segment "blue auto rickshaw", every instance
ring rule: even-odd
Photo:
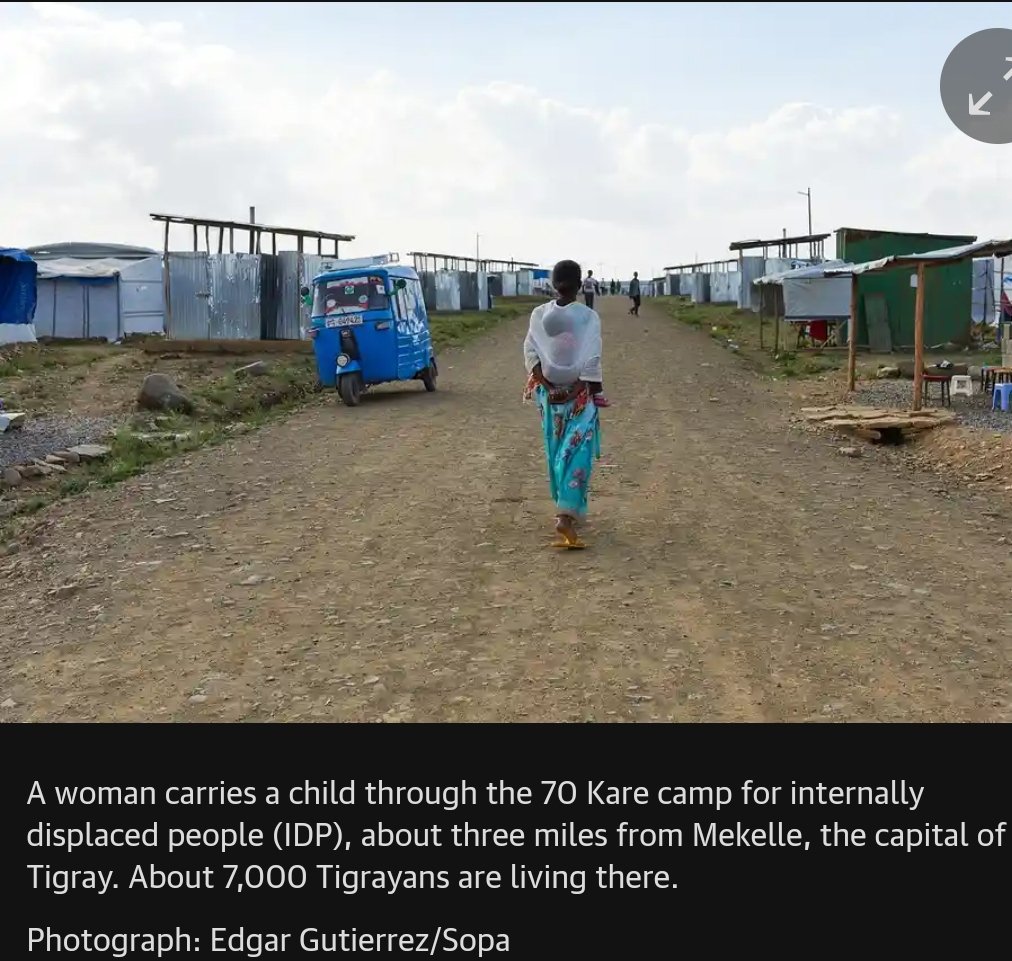
[[[437,369],[420,279],[413,269],[395,264],[343,268],[326,272],[314,278],[312,292],[303,287],[303,297],[312,296],[309,336],[313,339],[319,381],[323,387],[336,387],[343,403],[349,406],[357,406],[365,389],[374,385],[398,381],[417,380],[430,392],[436,390]]]

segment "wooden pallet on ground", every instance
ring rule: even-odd
[[[887,438],[896,441],[905,441],[924,431],[950,423],[954,418],[950,412],[938,409],[911,411],[892,410],[851,405],[842,405],[833,407],[805,408],[801,410],[806,420],[873,442],[879,442]]]

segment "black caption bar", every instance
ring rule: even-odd
[[[1008,738],[1007,727],[374,726],[5,727],[4,834],[6,889],[17,893],[3,919],[3,958],[259,958],[428,954],[467,957],[637,957],[679,944],[786,946],[814,926],[835,945],[894,933],[907,946],[958,930],[964,947],[998,933],[1007,886]]]

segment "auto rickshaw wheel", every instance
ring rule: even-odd
[[[361,376],[357,371],[353,373],[345,374],[340,377],[338,383],[338,391],[342,401],[345,405],[351,407],[356,406],[360,403],[363,386]]]
[[[437,375],[436,368],[434,363],[430,363],[428,367],[421,372],[421,379],[427,392],[434,392],[436,389],[436,383]]]

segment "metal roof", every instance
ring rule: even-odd
[[[669,266],[662,268],[667,272],[687,270],[695,270],[698,268],[725,265],[738,264],[738,259],[729,259],[725,260],[717,260],[694,263]]]
[[[892,256],[859,264],[837,267],[826,271],[826,275],[847,276],[855,274],[876,273],[893,269],[954,263],[980,256],[1002,257],[1012,254],[1012,239],[1007,240],[991,240],[919,253]]]
[[[801,267],[769,274],[754,280],[753,284],[767,285],[771,284],[780,285],[786,279],[824,278],[829,272],[843,268],[851,268],[853,265],[841,260],[834,260],[818,264]]]
[[[66,242],[25,248],[35,261],[66,259],[89,260],[104,260],[112,258],[123,261],[131,261],[142,260],[158,254],[156,250],[144,247],[106,243],[76,242]]]
[[[92,259],[66,258],[56,258],[52,259],[44,259],[38,263],[38,279],[72,278],[85,279],[115,278],[125,269],[137,263],[136,259],[127,260],[114,258]],[[151,253],[147,258],[160,256],[156,253]]]

